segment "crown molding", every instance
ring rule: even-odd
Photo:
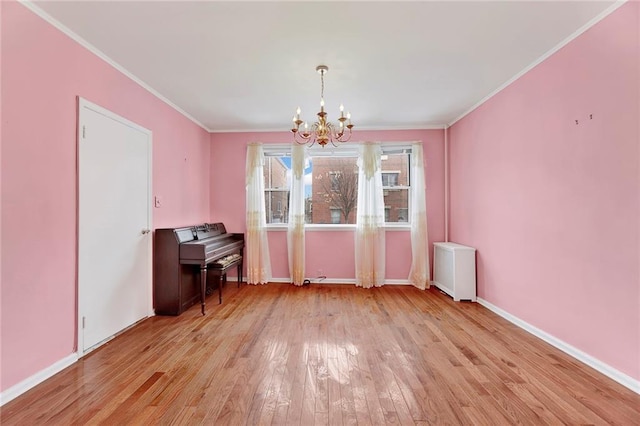
[[[404,126],[396,127],[383,127],[373,126],[359,127],[353,132],[362,131],[401,131],[424,130],[443,130],[446,126],[446,124],[436,124],[434,125],[425,125],[408,127]],[[248,130],[234,129],[223,129],[209,130],[209,132],[213,134],[222,133],[275,133],[280,132],[289,133],[291,130],[287,128],[265,128],[261,129],[252,129]]]
[[[18,0],[19,3],[47,22],[108,64],[146,90],[160,100],[168,105],[198,126],[210,133],[211,131],[202,123],[165,97],[132,73],[87,41],[60,22],[31,2],[27,0]]]
[[[548,51],[528,66],[508,80],[488,95],[475,104],[459,116],[449,123],[446,127],[449,127],[456,123],[479,107],[528,72],[575,39],[616,10],[621,6],[627,2],[627,0],[617,0],[616,2],[581,27],[564,40]]]

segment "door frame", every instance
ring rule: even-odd
[[[147,302],[147,317],[154,315],[152,291],[153,275],[153,249],[152,194],[152,158],[153,136],[151,131],[127,119],[81,97],[77,95],[76,173],[76,260],[75,264],[76,292],[76,351],[78,358],[81,358],[122,332],[122,330],[104,341],[83,352],[84,343],[83,328],[83,313],[80,295],[81,291],[79,275],[80,259],[79,253],[80,247],[80,145],[83,135],[83,126],[85,122],[84,111],[90,110],[141,132],[147,135],[148,147],[147,164],[148,168],[147,181],[147,221],[150,231],[147,239],[148,281],[145,286]]]

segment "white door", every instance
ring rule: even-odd
[[[78,354],[83,354],[112,338],[115,334],[151,314],[152,295],[151,277],[150,188],[151,132],[79,97],[78,144],[79,206],[78,219]]]

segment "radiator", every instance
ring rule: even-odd
[[[447,242],[435,242],[434,247],[434,284],[440,289],[451,296],[456,301],[465,300],[476,301],[476,281],[475,248],[470,247],[455,243]]]

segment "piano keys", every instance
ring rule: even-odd
[[[205,314],[205,300],[208,283],[216,283],[218,288],[219,303],[222,303],[222,286],[226,279],[226,272],[236,266],[238,274],[238,286],[242,280],[244,234],[234,233],[227,233],[223,223],[210,224],[206,223],[198,226],[178,228],[156,229],[154,243],[154,308],[157,315],[179,315],[200,300],[202,314]]]

